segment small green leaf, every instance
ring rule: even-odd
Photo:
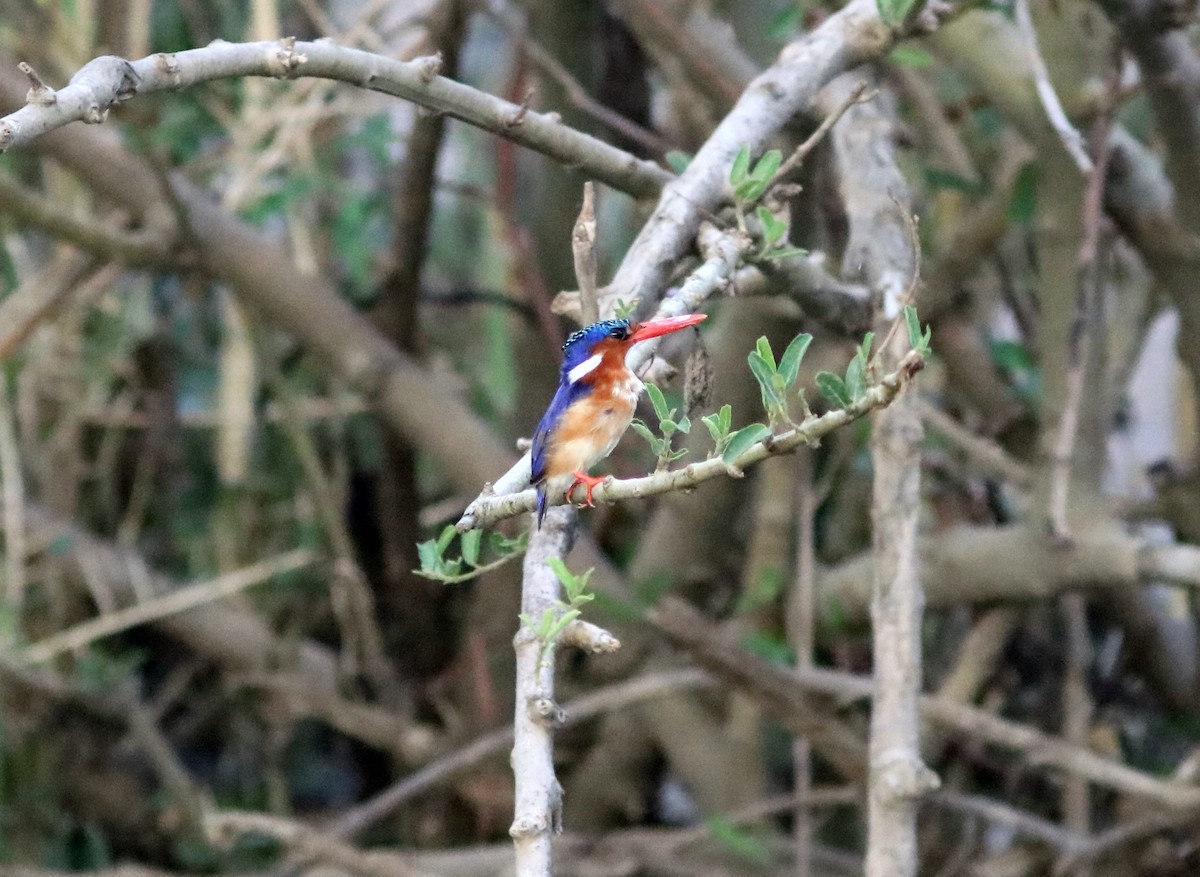
[[[723,817],[711,817],[706,820],[708,831],[715,841],[732,853],[760,867],[764,868],[771,864],[772,855],[763,839],[756,837]]]
[[[637,307],[637,298],[631,301],[627,301],[619,298],[614,306],[614,316],[620,319],[628,318],[633,314]]]
[[[439,555],[443,554],[456,534],[456,530],[454,524],[449,524],[444,527],[437,540],[438,551]]]
[[[751,178],[747,178],[741,183],[735,187],[735,196],[740,200],[746,202],[752,202],[758,199],[766,190],[768,183]]]
[[[730,431],[732,422],[732,410],[730,404],[724,404],[718,413],[720,420],[720,424],[722,435],[728,435]]]
[[[665,419],[660,422],[660,429],[664,437],[669,438],[674,435],[678,428],[678,424],[674,421],[669,419]]]
[[[776,369],[776,363],[773,351],[769,342],[766,336],[761,336],[757,339],[755,350],[762,359],[769,364],[770,369],[773,373]]]
[[[813,339],[812,335],[808,333],[800,333],[789,344],[781,358],[778,371],[784,382],[785,386],[789,388],[793,386],[797,379],[803,358]]]
[[[923,49],[907,43],[898,45],[892,49],[888,58],[895,63],[916,68],[928,68],[933,66],[934,62],[933,56]]]
[[[565,627],[581,615],[580,610],[572,608],[564,611],[549,627],[544,638],[548,643],[556,639]]]
[[[857,352],[857,356],[863,360],[864,367],[869,361],[875,335],[875,332],[866,332],[863,342],[859,346]]]
[[[1037,184],[1040,173],[1037,165],[1030,163],[1021,168],[1014,183],[1007,211],[1007,218],[1010,223],[1028,228],[1033,224],[1037,210]]]
[[[760,159],[751,173],[750,178],[764,185],[769,184],[782,164],[782,154],[780,150],[774,149],[765,153]]]
[[[729,180],[732,186],[737,187],[746,180],[748,174],[750,161],[750,145],[746,144],[740,149],[735,158],[731,168]]]
[[[866,383],[864,359],[860,356],[855,356],[846,367],[845,388],[852,401],[858,401],[866,393]]]
[[[462,535],[461,542],[462,557],[465,563],[469,566],[477,566],[479,557],[483,534],[483,531],[478,529],[468,531]]]
[[[787,230],[787,224],[778,218],[769,210],[765,207],[760,205],[756,210],[756,214],[762,226],[764,242],[768,248],[780,240]]]
[[[959,191],[976,196],[984,194],[987,190],[986,184],[972,180],[941,168],[927,167],[924,173],[926,183],[930,188],[939,189],[949,189]]]
[[[436,540],[429,540],[417,543],[418,557],[422,570],[432,572],[436,570],[440,564],[441,556]]]
[[[653,446],[660,439],[644,422],[639,419],[635,419],[630,424],[631,428],[645,439]]]
[[[693,157],[692,154],[679,150],[670,150],[664,155],[667,165],[677,174],[681,174],[685,171]]]
[[[552,556],[547,558],[546,563],[554,573],[562,586],[566,589],[573,585],[576,577],[571,572],[560,558]]]
[[[809,250],[797,247],[785,247],[769,251],[765,257],[774,260],[779,260],[788,258],[809,256]]]
[[[766,424],[756,423],[742,428],[732,435],[722,455],[724,462],[731,465],[748,449],[771,434],[770,428]]]
[[[705,426],[709,432],[715,444],[720,443],[725,434],[721,429],[719,415],[715,414],[711,414],[700,417],[701,421]]]
[[[655,384],[646,384],[646,391],[656,414],[659,420],[663,420],[669,417],[670,413],[664,396],[661,390]]]
[[[905,321],[910,347],[915,350],[920,350],[922,341],[922,331],[916,308],[910,304],[903,307],[903,316]]]
[[[842,378],[835,374],[827,371],[817,373],[815,380],[820,394],[831,402],[841,407],[848,407],[852,402]]]
[[[686,434],[690,434],[690,427],[691,423],[689,418],[684,414],[675,424],[679,432]]]
[[[774,386],[774,380],[775,372],[772,364],[768,364],[756,350],[748,355],[749,366],[760,387],[764,407],[770,408],[774,404],[782,403]]]

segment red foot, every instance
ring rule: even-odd
[[[594,503],[592,493],[595,487],[601,484],[606,480],[605,476],[592,476],[579,471],[572,472],[575,479],[567,490],[565,495],[568,503],[571,503],[571,495],[575,488],[580,485],[585,485],[585,498],[583,504],[586,507],[594,507]]]

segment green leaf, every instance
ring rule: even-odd
[[[767,363],[758,352],[751,352],[748,356],[749,366],[760,386],[761,394],[764,406],[768,408],[783,401],[779,397],[774,384],[775,372],[773,366]]]
[[[765,207],[760,205],[756,210],[756,214],[762,226],[764,243],[769,247],[779,241],[787,229],[787,224],[775,217],[773,213]]]
[[[708,830],[714,840],[731,852],[760,867],[770,866],[773,856],[764,841],[750,834],[725,818],[713,816],[706,820]]]
[[[817,374],[815,379],[819,392],[829,401],[841,407],[848,407],[852,402],[842,378],[835,374],[827,371],[822,371]]]
[[[660,429],[664,437],[669,439],[678,430],[678,424],[672,420],[667,419],[660,422]]]
[[[462,557],[465,563],[469,566],[477,566],[479,557],[483,534],[482,530],[477,529],[468,531],[461,536],[461,543]]]
[[[552,556],[546,559],[546,564],[552,570],[565,590],[574,585],[576,578],[574,575],[560,558]]]
[[[928,167],[924,173],[926,183],[930,188],[939,189],[949,189],[959,191],[976,196],[984,194],[987,190],[987,186],[983,183],[974,181],[949,171],[940,168]]]
[[[782,154],[780,150],[774,149],[765,153],[760,159],[751,173],[750,178],[764,185],[769,184],[782,164]]]
[[[633,429],[640,435],[651,445],[652,449],[655,449],[656,444],[662,440],[640,419],[634,419],[629,426]]]
[[[548,642],[552,641],[557,638],[564,628],[581,615],[580,610],[572,608],[564,611],[549,627],[544,638]]]
[[[679,432],[686,434],[690,434],[690,427],[691,423],[689,418],[684,414],[675,424]]]
[[[750,145],[746,144],[740,149],[735,158],[731,168],[729,180],[732,186],[737,187],[746,180],[748,174],[750,161]]]
[[[895,46],[889,54],[889,59],[895,63],[916,68],[928,68],[933,66],[934,60],[932,55],[917,46],[905,43]]]
[[[768,364],[773,373],[776,369],[776,363],[773,351],[769,342],[766,336],[760,336],[756,342],[756,351],[761,358]]]
[[[757,200],[766,190],[768,183],[763,181],[748,178],[735,187],[735,196],[740,200],[746,202],[751,202]]]
[[[809,255],[808,249],[797,247],[786,247],[772,250],[766,254],[766,258],[773,260],[779,260],[787,258],[800,257]]]
[[[783,7],[772,19],[768,28],[768,32],[771,38],[777,42],[789,42],[794,32],[802,26],[803,20],[803,8],[798,4]]]
[[[864,367],[869,361],[875,335],[875,332],[866,332],[863,342],[859,346],[857,350],[857,356],[863,360]]]
[[[740,429],[731,436],[728,444],[724,450],[722,457],[725,463],[731,464],[747,450],[756,443],[764,439],[772,433],[770,429],[766,424],[756,423]]]
[[[685,171],[693,157],[692,154],[679,150],[670,150],[664,155],[667,165],[677,174],[681,174]]]
[[[719,414],[721,431],[723,435],[728,435],[730,431],[732,422],[732,410],[730,404],[724,404],[718,413]]]
[[[902,311],[906,326],[910,347],[915,350],[919,350],[922,342],[922,331],[916,308],[911,305],[905,305]]]
[[[630,317],[637,308],[637,298],[631,301],[627,301],[623,299],[618,299],[614,306],[614,314],[616,318],[622,319]]]
[[[1039,168],[1034,164],[1030,163],[1021,168],[1014,183],[1006,213],[1006,217],[1010,223],[1028,228],[1032,225],[1036,217],[1037,207],[1037,185],[1040,174]]]
[[[780,360],[778,371],[784,382],[785,386],[789,388],[793,386],[797,380],[801,364],[804,356],[813,339],[812,335],[808,333],[800,333],[792,341],[786,349]]]
[[[891,27],[899,27],[905,23],[910,13],[920,0],[876,0],[878,10],[882,20]]]
[[[417,543],[418,557],[422,570],[433,572],[440,566],[441,553],[438,548],[436,540],[429,540]]]
[[[646,384],[646,391],[651,402],[657,417],[660,421],[667,419],[670,415],[670,411],[662,391],[655,384]]]
[[[846,370],[845,389],[853,401],[857,401],[862,398],[866,391],[865,362],[861,356],[855,356],[848,365]]]
[[[705,426],[709,432],[715,444],[719,443],[723,439],[725,434],[721,429],[720,424],[719,415],[715,414],[711,414],[700,417],[701,421]]]
[[[454,524],[449,524],[444,527],[437,539],[438,556],[442,556],[456,534],[456,530]]]

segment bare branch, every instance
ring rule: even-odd
[[[252,76],[293,79],[302,75],[335,80],[398,97],[467,122],[545,154],[615,188],[640,197],[653,197],[672,176],[669,171],[564,125],[556,115],[534,112],[439,75],[440,61],[436,56],[404,62],[326,41],[309,42],[290,39],[245,43],[215,42],[206,47],[175,53],[161,53],[131,62],[111,55],[95,59],[76,72],[69,84],[56,92],[52,103],[31,103],[0,119],[0,152],[27,144],[43,134],[76,121],[103,122],[111,108],[136,96],[163,90],[174,90],[219,79]]]

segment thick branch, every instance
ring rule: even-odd
[[[564,125],[554,114],[540,114],[438,75],[441,63],[437,56],[403,62],[325,41],[307,42],[291,39],[246,43],[215,42],[205,47],[171,54],[161,53],[131,62],[111,55],[95,59],[76,72],[67,86],[0,119],[0,152],[29,143],[40,136],[75,121],[102,122],[111,108],[138,95],[181,88],[213,80],[254,76],[289,79],[307,76],[336,80],[408,100],[428,109],[457,118],[545,154],[615,188],[640,197],[653,197],[672,176],[668,171]]]

